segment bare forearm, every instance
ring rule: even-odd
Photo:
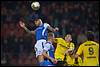
[[[31,32],[28,28],[24,27],[23,27],[26,32],[31,33]]]
[[[70,48],[67,50],[68,52],[73,50],[74,49]]]
[[[51,57],[46,54],[46,52],[43,52],[43,56],[50,60],[51,60]]]
[[[55,32],[59,30],[59,28],[55,27],[57,28],[51,28],[53,27],[49,26],[48,29],[53,32]]]
[[[55,29],[50,26],[51,27],[48,27],[49,30],[53,32],[55,32]]]
[[[74,56],[75,58],[79,58],[77,57],[80,55],[76,54]]]
[[[26,30],[25,31],[31,34],[35,34],[35,31],[31,31],[26,27],[22,27]]]

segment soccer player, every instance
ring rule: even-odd
[[[44,59],[42,54],[43,50],[42,44],[43,45],[45,45],[47,38],[48,29],[53,32],[59,31],[58,30],[58,28],[52,28],[49,24],[45,23],[43,23],[39,15],[37,14],[33,14],[32,21],[35,22],[35,25],[38,26],[34,31],[31,31],[26,27],[24,22],[20,21],[19,23],[22,28],[26,30],[26,32],[30,33],[31,34],[35,34],[36,35],[36,39],[37,41],[35,45],[36,56],[38,60],[40,66],[43,66],[43,61]]]
[[[66,61],[64,59],[66,50],[68,50],[69,51],[74,49],[74,43],[70,42],[72,41],[72,38],[70,34],[68,34],[65,36],[65,40],[62,38],[55,38],[54,42],[58,44],[56,44],[57,46],[55,52],[55,57],[58,61],[58,66],[62,66],[64,62],[62,61]]]
[[[92,31],[88,31],[86,35],[88,40],[89,41],[87,41],[80,45],[77,52],[76,53],[75,58],[76,58],[81,55],[83,55],[83,62],[82,66],[99,66],[99,44],[95,42],[94,41],[94,36]]]
[[[52,33],[48,33],[48,42],[47,40],[45,47],[44,45],[43,56],[45,57],[44,62],[44,66],[54,66],[55,63],[56,65],[57,61],[54,56],[54,45],[53,47],[54,34]]]

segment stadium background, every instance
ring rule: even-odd
[[[34,36],[31,35],[27,33],[20,27],[18,23],[19,19],[24,19],[28,25],[29,26],[30,26],[34,29],[35,27],[33,23],[31,23],[30,18],[33,12],[30,6],[30,4],[33,2],[31,1],[1,1],[1,64],[4,65],[18,65],[16,66],[23,65],[33,66],[37,65],[37,62],[35,57],[34,50],[32,50],[32,46],[35,44],[35,40]],[[40,1],[41,7],[39,14],[44,15],[45,17],[44,21],[45,21],[51,25],[51,26],[56,27],[56,26],[60,28],[59,32],[55,33],[56,35],[56,37],[61,37],[63,38],[67,33],[71,33],[73,38],[73,42],[75,43],[75,47],[78,47],[80,43],[84,42],[86,39],[86,37],[84,35],[87,30],[92,30],[94,33],[95,37],[95,41],[99,43],[99,8],[99,1],[64,1],[44,1],[46,2]]]

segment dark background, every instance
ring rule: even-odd
[[[34,50],[31,48],[34,46],[35,42],[35,36],[27,33],[20,27],[18,23],[20,19],[23,19],[27,25],[27,26],[30,30],[34,30],[36,28],[32,22],[30,20],[31,15],[35,12],[32,10],[30,4],[31,6],[32,1],[1,1],[1,64],[4,65],[18,65],[16,66],[23,65],[33,66],[37,65],[37,62],[35,57]],[[90,30],[94,32],[95,37],[95,41],[99,43],[99,7],[99,1],[63,1],[40,1],[40,9],[37,13],[44,16],[41,16],[43,21],[48,23],[52,26],[55,27],[59,27],[59,30],[56,34],[55,32],[56,37],[61,37],[63,38],[66,34],[70,33],[71,34],[73,38],[73,42],[75,43],[75,47],[82,43],[86,40],[86,37],[84,35],[86,31]]]

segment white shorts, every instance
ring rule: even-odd
[[[39,39],[36,43],[34,48],[36,53],[36,58],[38,55],[42,55],[43,50],[45,43],[46,45],[46,40],[42,39],[40,41]]]

